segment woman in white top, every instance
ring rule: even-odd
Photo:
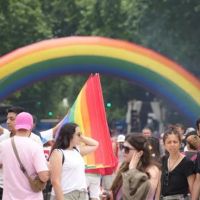
[[[79,199],[83,200],[87,199],[87,190],[85,174],[85,164],[82,156],[95,151],[98,147],[98,142],[95,140],[81,135],[80,129],[77,124],[73,123],[68,123],[63,126],[60,130],[59,135],[52,149],[50,160],[51,182],[53,187],[51,195],[51,200],[79,200]],[[85,145],[80,145],[82,143]]]

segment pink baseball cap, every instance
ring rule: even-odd
[[[26,112],[22,112],[20,113],[16,116],[15,125],[15,129],[18,130],[20,129],[31,130],[33,126],[33,118],[31,114]]]

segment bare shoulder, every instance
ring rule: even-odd
[[[60,150],[56,149],[55,148],[51,154],[50,159],[50,161],[59,159],[60,160],[62,156],[62,152]]]
[[[158,177],[159,176],[161,172],[159,168],[155,165],[152,165],[147,168],[147,172],[149,173],[151,177]]]

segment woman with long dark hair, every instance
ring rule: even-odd
[[[133,200],[131,199],[143,200],[147,199],[149,200],[154,199],[156,194],[156,190],[160,177],[160,171],[158,167],[154,162],[151,157],[148,143],[145,137],[141,135],[130,134],[126,136],[125,141],[122,147],[123,149],[124,162],[122,164],[115,178],[111,187],[111,191],[107,199],[122,200],[120,199],[127,200]]]
[[[162,162],[162,166],[161,189],[161,199],[165,200],[170,199],[178,200],[189,199],[188,195],[191,193],[194,181],[195,176],[194,167],[194,163],[184,155],[180,152],[181,142],[181,137],[179,133],[177,131],[175,127],[171,127],[164,133],[163,140],[164,146],[166,150],[168,153],[168,155],[163,157]]]
[[[87,190],[85,172],[85,165],[84,161],[82,157],[83,156],[96,150],[98,146],[98,142],[91,138],[86,137],[81,134],[80,129],[78,125],[74,123],[69,123],[64,125],[60,130],[59,134],[53,147],[51,152],[50,159],[50,163],[51,181],[53,188],[51,194],[51,199],[54,200],[79,200],[79,199],[83,200],[87,200]]]

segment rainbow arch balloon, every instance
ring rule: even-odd
[[[65,74],[88,73],[101,73],[114,75],[137,83],[163,98],[172,104],[186,116],[189,121],[193,123],[199,117],[200,97],[200,81],[179,65],[163,56],[153,51],[129,42],[100,37],[94,37],[69,37],[42,41],[16,50],[0,58],[0,99],[3,99],[12,93],[29,84],[46,78]]]

